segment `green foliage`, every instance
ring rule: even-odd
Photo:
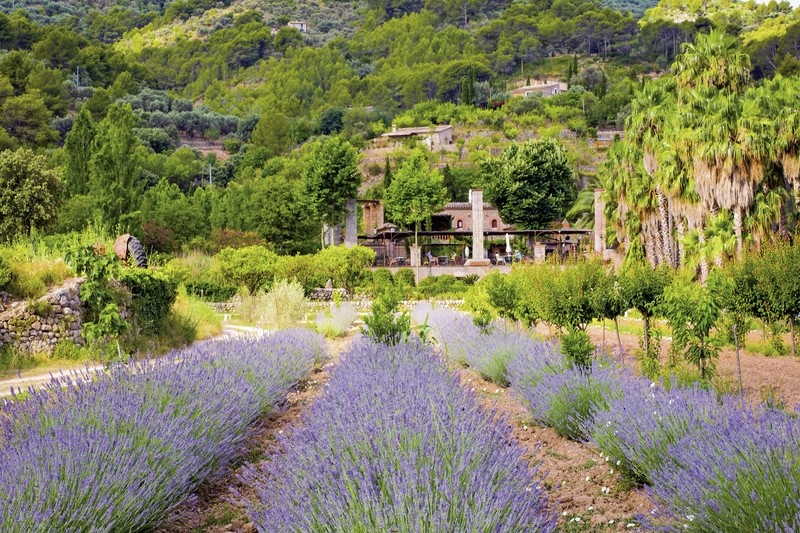
[[[310,206],[320,220],[329,225],[339,224],[344,213],[346,200],[356,197],[362,179],[357,167],[358,155],[354,147],[340,137],[331,137],[313,144],[305,161],[305,194]]]
[[[520,144],[513,143],[505,149],[499,157],[489,159],[481,163],[480,170],[488,201],[497,207],[501,216],[506,223],[514,224],[526,229],[545,229],[553,222],[562,219],[575,199],[577,192],[574,183],[574,176],[563,145],[552,139],[537,139]]]
[[[591,366],[591,355],[595,352],[595,347],[589,336],[584,330],[576,329],[570,329],[566,334],[561,336],[561,350],[569,364],[572,366],[587,368]]]
[[[130,107],[115,105],[110,108],[107,116],[98,126],[94,147],[94,154],[90,161],[90,169],[89,190],[96,202],[104,223],[110,227],[124,221],[123,217],[132,213],[138,208],[140,185],[137,181],[141,170],[139,158],[135,149],[138,143],[133,130],[137,122]]]
[[[685,359],[697,367],[703,380],[710,380],[715,374],[716,361],[721,347],[721,340],[718,335],[712,333],[712,329],[718,321],[720,313],[719,303],[716,297],[716,285],[722,282],[713,277],[707,286],[699,286],[691,280],[676,278],[665,290],[661,308],[664,315],[668,320],[673,333],[673,345],[679,350],[683,350]]]
[[[265,327],[281,329],[296,326],[304,317],[307,310],[307,302],[305,298],[303,287],[295,281],[278,280],[268,292],[263,293],[242,295],[242,300],[236,311],[243,320]]]
[[[29,300],[27,308],[29,312],[40,317],[45,317],[51,312],[53,308],[52,304],[48,301],[44,299],[37,299],[35,300]]]
[[[367,336],[375,342],[393,345],[406,341],[410,337],[411,331],[411,317],[407,312],[398,313],[400,298],[399,293],[393,285],[387,285],[382,294],[374,300],[370,314],[364,318]]]
[[[122,319],[118,302],[122,298],[111,288],[110,281],[117,278],[120,271],[120,265],[118,259],[112,254],[105,254],[91,246],[84,246],[70,251],[67,255],[67,259],[77,274],[84,276],[85,280],[81,287],[80,297],[86,311],[83,324],[83,336],[90,342],[99,341],[104,338],[117,336],[127,331],[129,324]]]
[[[401,268],[396,271],[394,275],[394,282],[397,287],[414,287],[416,283],[416,279],[413,270],[409,268]]]
[[[400,167],[393,177],[391,184],[385,195],[385,206],[390,219],[407,226],[414,225],[415,231],[415,246],[418,246],[417,233],[422,222],[427,220],[444,206],[447,200],[447,191],[443,185],[442,177],[438,170],[430,171],[427,157],[422,151],[415,151]]]
[[[121,269],[118,281],[130,291],[131,297],[129,310],[134,324],[140,332],[146,335],[154,335],[161,330],[173,304],[177,296],[177,283],[162,272],[135,268],[129,269]]]
[[[15,274],[11,266],[6,258],[0,255],[0,291],[8,291],[11,285],[15,278]]]
[[[650,338],[650,319],[659,312],[660,306],[663,300],[664,290],[672,282],[672,272],[668,267],[664,266],[653,270],[648,264],[640,263],[631,265],[622,271],[619,278],[619,282],[623,301],[630,307],[635,309],[641,313],[643,318],[643,325],[642,348],[644,352],[644,357],[657,365],[657,354],[660,349],[655,340]]]
[[[217,267],[217,277],[222,281],[234,283],[239,286],[246,287],[250,294],[255,294],[274,278],[277,255],[263,246],[256,245],[238,249],[227,248],[221,251],[216,257]]]
[[[61,200],[62,185],[58,172],[48,169],[45,158],[25,149],[0,152],[0,241],[9,241],[18,236],[29,236],[32,230],[45,227],[55,221]]]
[[[321,274],[320,279],[325,278],[322,282],[323,286],[328,278],[332,279],[335,287],[350,290],[362,284],[362,280],[371,272],[367,269],[375,260],[375,252],[368,248],[360,246],[349,248],[343,246],[327,247],[317,253],[313,259],[316,271]]]

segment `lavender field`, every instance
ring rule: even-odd
[[[160,359],[115,366],[105,373],[55,379],[44,391],[29,391],[28,399],[4,406],[0,431],[0,528],[3,532],[140,531],[156,525],[170,509],[187,497],[197,485],[240,453],[242,440],[251,421],[275,408],[292,386],[309,374],[313,365],[325,356],[325,341],[312,332],[288,331],[257,339],[207,342]]]
[[[556,344],[535,341],[522,331],[510,333],[499,325],[481,328],[471,323],[471,318],[447,309],[426,309],[417,316],[425,315],[442,350],[458,364],[467,364],[494,383],[509,383],[514,394],[528,409],[533,423],[553,428],[559,435],[591,445],[629,484],[642,487],[655,507],[639,520],[648,530],[669,531],[731,532],[736,531],[790,532],[800,530],[800,418],[796,409],[750,402],[739,396],[722,395],[698,385],[682,386],[675,381],[652,382],[635,374],[629,367],[600,354],[587,366],[576,365],[560,353]],[[504,375],[487,372],[486,368],[506,370]],[[508,343],[509,334],[518,335],[518,342]],[[503,346],[516,346],[518,350],[506,350]]]

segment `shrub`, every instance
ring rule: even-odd
[[[398,291],[391,285],[387,285],[381,295],[373,301],[371,313],[364,320],[366,328],[366,333],[374,342],[393,345],[409,339],[411,331],[410,317],[406,312],[398,313],[399,303],[400,303]]]
[[[676,380],[669,381],[670,389],[665,388],[663,383],[657,384],[633,377],[620,383],[622,393],[619,397],[608,400],[608,409],[596,413],[594,418],[585,422],[584,431],[596,447],[631,481],[637,483],[649,483],[651,475],[672,460],[667,448],[699,426],[718,417],[724,410],[715,393],[702,388],[697,384],[690,387],[679,387]],[[724,399],[724,406],[733,405],[732,399]]]
[[[62,259],[51,260],[38,259],[34,260],[25,260],[11,263],[12,273],[8,292],[13,296],[26,299],[38,298],[45,294],[47,288],[58,285],[71,276],[72,272],[67,264]]]
[[[257,499],[249,503],[249,515],[258,529],[274,531],[311,531],[321,526],[332,531],[553,531],[556,519],[548,509],[536,470],[531,471],[520,447],[512,441],[507,424],[486,415],[472,396],[430,351],[414,343],[390,347],[360,342],[346,355],[333,374],[325,394],[312,407],[306,422],[289,436],[278,437],[281,452],[246,474],[257,488]]]
[[[396,271],[394,276],[394,280],[395,284],[399,287],[414,287],[416,283],[415,275],[413,270],[409,268],[401,268]]]
[[[252,295],[244,295],[236,311],[242,319],[259,325],[277,329],[289,328],[294,326],[303,319],[307,310],[307,302],[302,288],[297,282],[282,280],[275,283],[269,292]]]
[[[11,285],[15,278],[14,272],[11,267],[7,260],[2,256],[0,256],[0,291],[5,291],[9,290]]]
[[[798,489],[800,482],[800,419],[793,413],[761,408],[727,409],[724,415],[693,426],[685,436],[666,448],[672,459],[650,474],[651,487],[647,491],[656,504],[658,512],[653,522],[662,529],[700,531],[797,531],[800,527],[800,493]]]
[[[367,247],[357,246],[350,248],[343,246],[331,246],[320,251],[314,257],[314,265],[317,271],[332,279],[336,288],[352,289],[358,286],[369,272],[368,267],[374,262],[375,252]]]
[[[164,273],[157,271],[132,268],[134,269],[123,269],[118,279],[131,293],[130,310],[134,323],[142,333],[148,335],[158,333],[172,306],[176,299],[177,293],[177,284]]]
[[[29,312],[40,317],[45,317],[52,311],[53,307],[51,303],[45,299],[39,299],[35,300],[29,300],[27,308]]]
[[[335,338],[340,337],[346,334],[349,328],[359,315],[352,303],[336,303],[332,302],[329,309],[323,312],[319,312],[314,322],[317,332],[328,338]]]
[[[10,532],[80,530],[137,531],[153,529],[168,511],[193,492],[200,482],[236,456],[252,421],[278,405],[291,387],[310,372],[316,356],[317,335],[307,331],[286,340],[279,334],[258,339],[207,343],[161,358],[112,367],[111,371],[55,378],[46,390],[31,392],[25,402],[6,403],[0,460],[0,530]],[[308,350],[296,343],[308,341]]]
[[[561,337],[562,351],[570,366],[577,366],[585,368],[590,367],[591,355],[596,350],[588,334],[584,330],[573,329]]]
[[[594,417],[596,412],[607,409],[609,400],[621,396],[621,383],[626,379],[632,379],[627,371],[606,361],[593,360],[590,368],[572,367],[561,357],[552,357],[554,352],[527,354],[523,357],[519,357],[509,363],[508,371],[510,384],[521,396],[531,412],[535,421],[554,429],[561,435],[576,440],[586,439],[585,426]]]
[[[373,289],[375,294],[379,294],[386,285],[394,283],[392,272],[387,268],[378,268],[373,271]]]
[[[225,302],[233,298],[237,292],[237,288],[232,285],[227,285],[211,281],[199,281],[185,283],[185,288],[188,294],[199,298],[204,301],[213,302]]]
[[[273,279],[277,255],[263,246],[249,246],[240,249],[224,248],[216,257],[216,274],[221,282],[231,282],[246,287],[250,294],[255,294],[263,287]]]

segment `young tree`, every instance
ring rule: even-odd
[[[136,123],[136,118],[130,106],[115,105],[110,108],[106,117],[99,125],[95,139],[94,154],[90,162],[90,171],[89,190],[96,200],[103,222],[109,226],[122,222],[125,216],[135,211],[138,207],[140,187],[137,181],[141,171],[140,161],[136,150],[138,142],[133,130]]]
[[[55,171],[47,169],[45,158],[25,149],[0,152],[0,240],[10,240],[19,235],[29,235],[32,229],[42,227],[54,221],[57,215],[61,197],[62,185],[59,177]]]
[[[505,149],[499,157],[487,160],[480,165],[481,177],[488,200],[497,207],[501,216],[504,221],[526,229],[540,229],[548,227],[553,221],[563,218],[577,196],[573,172],[569,165],[566,151],[562,145],[553,139],[536,139],[521,144],[513,143]]]
[[[646,375],[653,376],[658,373],[658,346],[651,346],[650,329],[650,320],[657,311],[663,300],[664,289],[670,284],[672,277],[672,272],[666,265],[653,270],[648,264],[638,263],[629,266],[622,271],[619,280],[622,291],[622,297],[632,307],[641,313],[643,321],[642,353],[643,359],[643,370]]]
[[[290,120],[282,113],[276,112],[262,115],[250,137],[250,142],[257,147],[262,147],[267,149],[272,157],[287,151],[291,145],[290,130]]]
[[[305,194],[309,205],[323,225],[335,226],[340,223],[344,214],[346,201],[356,197],[361,181],[361,175],[358,169],[358,153],[352,145],[341,137],[331,137],[313,145],[307,158],[304,172],[305,186]]]
[[[88,181],[90,173],[90,162],[94,153],[95,127],[88,109],[82,108],[76,117],[72,128],[66,137],[64,147],[67,159],[65,169],[66,193],[67,197],[86,194],[88,190]]]
[[[385,203],[390,219],[407,226],[414,225],[414,240],[416,249],[419,250],[418,237],[418,230],[422,222],[427,220],[435,213],[442,209],[447,201],[447,191],[443,184],[442,176],[437,170],[431,171],[425,154],[421,151],[417,150],[403,163],[397,172],[385,196]],[[418,275],[419,265],[417,271],[417,282],[419,282]]]

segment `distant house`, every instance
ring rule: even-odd
[[[420,127],[398,128],[393,125],[391,132],[384,133],[381,137],[394,142],[399,142],[409,139],[419,139],[431,150],[438,147],[453,144],[453,126],[449,125],[444,125]]]
[[[303,33],[307,33],[308,29],[308,25],[307,21],[297,20],[293,21],[289,21],[286,26],[297,29]]]
[[[549,97],[568,90],[568,84],[557,80],[536,80],[533,84],[520,86],[509,91],[509,94],[513,97],[527,97],[537,95],[544,97]]]
[[[445,217],[449,217],[450,228],[454,230],[465,231],[472,231],[472,206],[471,202],[452,202],[445,205],[442,211],[432,216],[436,218]],[[497,209],[488,203],[484,202],[483,207],[484,229],[490,231],[500,231],[509,228],[502,220]]]
[[[625,131],[615,130],[599,130],[595,139],[594,142],[595,147],[607,147],[611,146],[616,139],[623,139],[625,135]]]

